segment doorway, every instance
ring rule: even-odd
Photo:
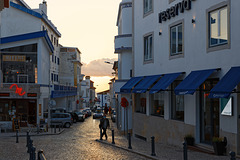
[[[219,107],[220,107],[218,98],[208,98],[209,93],[212,88],[217,84],[218,80],[214,79],[210,80],[207,80],[201,85],[200,90],[200,141],[201,143],[212,144],[212,138],[214,137],[218,137],[219,135]]]

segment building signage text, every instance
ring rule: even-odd
[[[194,0],[182,0],[182,2],[180,2],[173,6],[169,8],[165,11],[160,12],[159,15],[159,23],[162,23],[162,21],[166,21],[171,18],[176,16],[180,13],[178,12],[183,13],[184,13],[184,10],[190,10],[191,8],[191,1],[196,1]]]
[[[24,62],[26,61],[26,56],[21,56],[23,55],[19,56],[21,55],[3,55],[3,61],[11,61]]]

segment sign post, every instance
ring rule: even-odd
[[[13,128],[15,132],[16,130],[16,143],[19,143],[18,138],[18,133],[20,129],[20,125],[19,120],[18,118],[13,118]]]
[[[124,97],[121,98],[121,103],[120,103],[122,107],[123,107],[125,112],[124,113],[124,134],[125,136],[125,132],[126,124],[127,122],[127,134],[128,132],[128,117],[127,108],[129,104],[126,98]],[[126,118],[126,123],[125,122],[125,116]]]

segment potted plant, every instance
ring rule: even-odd
[[[184,140],[186,141],[187,145],[193,146],[194,144],[195,139],[194,138],[191,134],[187,134],[186,136],[185,134]]]
[[[226,149],[227,141],[226,137],[222,138],[223,137],[213,137],[212,143],[213,145],[214,151],[216,155],[224,155],[226,153]]]

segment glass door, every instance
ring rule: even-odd
[[[201,131],[201,142],[204,143],[211,144],[212,142],[212,138],[216,136],[219,136],[219,106],[219,99],[217,98],[208,98],[209,92],[217,83],[219,81],[215,80],[207,80],[202,84],[200,92],[200,111]]]

